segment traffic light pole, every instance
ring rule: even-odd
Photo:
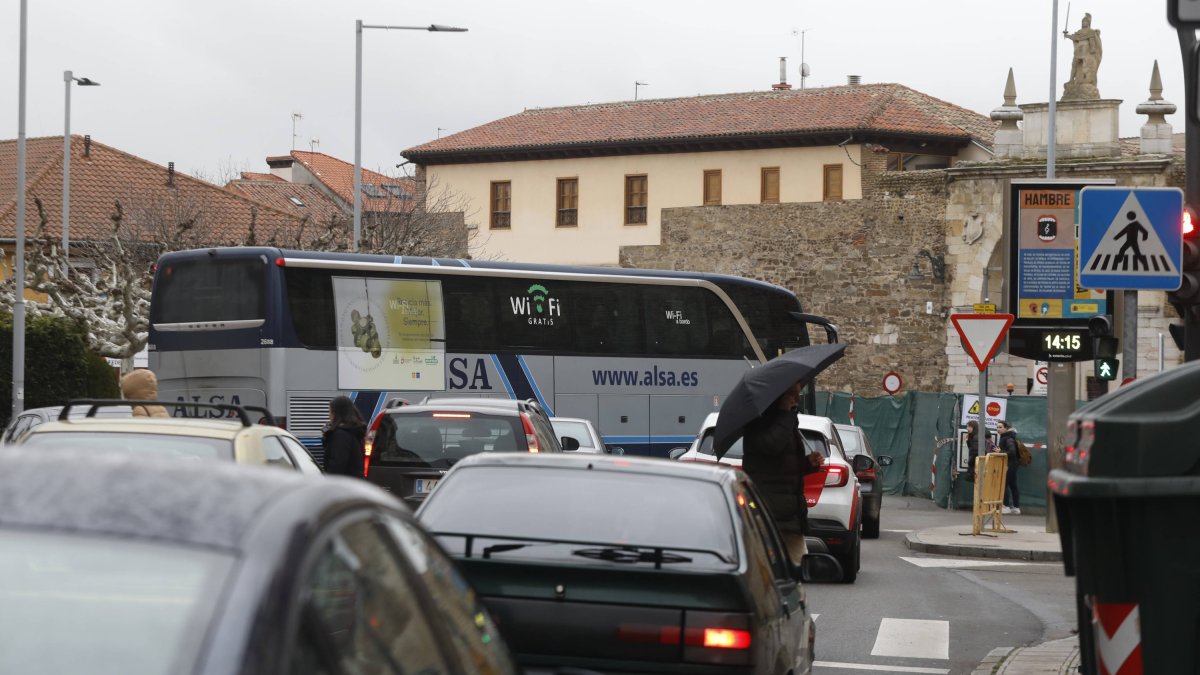
[[[1200,124],[1197,120],[1198,113],[1196,100],[1198,85],[1198,66],[1194,55],[1197,41],[1195,29],[1179,28],[1177,32],[1185,74],[1186,166],[1185,191],[1185,204],[1193,207],[1200,204]],[[1196,305],[1185,306],[1182,318],[1184,322],[1184,361],[1200,360],[1200,314]]]
[[[1137,354],[1138,338],[1138,290],[1126,290],[1122,292],[1123,298],[1123,329],[1122,333],[1123,355],[1123,373],[1125,378],[1136,378],[1138,374]]]

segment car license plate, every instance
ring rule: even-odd
[[[415,479],[415,494],[428,494],[432,492],[438,483],[438,479]]]

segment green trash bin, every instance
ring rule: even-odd
[[[1084,406],[1070,417],[1064,468],[1051,471],[1048,482],[1057,514],[1066,573],[1075,577],[1081,659],[1085,675],[1124,675],[1132,673],[1200,674],[1200,362],[1192,362],[1125,386]]]

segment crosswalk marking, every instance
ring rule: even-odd
[[[882,618],[871,655],[928,659],[949,660],[949,622],[942,620],[931,620]]]
[[[881,529],[882,532],[895,533],[908,533],[913,531],[910,529]]]
[[[900,559],[922,568],[972,568],[998,566],[1026,566],[1034,563],[1014,561],[968,559],[964,558],[925,558],[900,556]]]
[[[819,661],[814,661],[813,668],[825,668],[859,670],[880,671],[894,673],[912,673],[932,675],[946,675],[950,673],[949,669],[906,666],[837,662]]]

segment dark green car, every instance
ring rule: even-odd
[[[746,475],[726,467],[671,463],[648,458],[606,456],[497,454],[472,456],[454,465],[419,511],[418,517],[457,561],[488,606],[527,674],[562,665],[610,673],[809,674],[813,658],[814,628],[806,603],[802,579],[834,580],[841,575],[837,563],[828,555],[807,556],[801,565],[792,564],[769,515]]]

